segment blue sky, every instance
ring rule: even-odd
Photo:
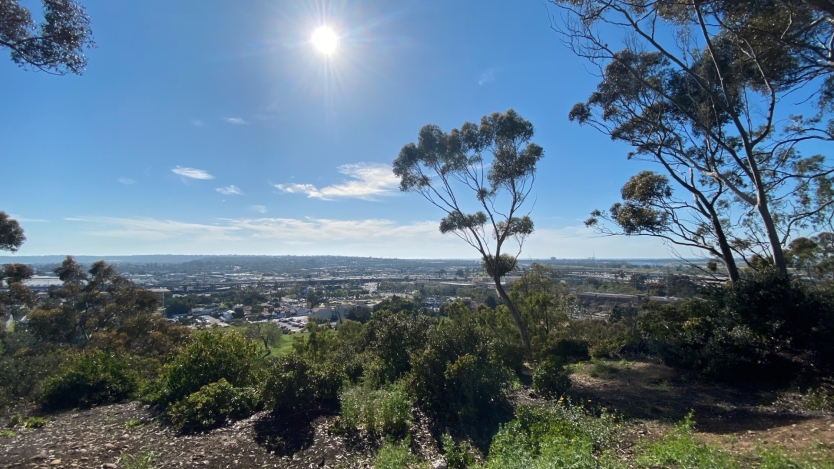
[[[546,150],[539,167],[532,214],[537,230],[525,246],[522,257],[667,257],[666,248],[654,240],[594,237],[581,223],[592,209],[607,207],[617,199],[620,186],[643,166],[626,158],[627,148],[567,120],[568,109],[591,92],[597,81],[551,30],[547,10],[541,1],[272,1],[142,1],[84,0],[98,47],[88,52],[89,64],[85,75],[59,77],[21,70],[9,60],[0,60],[0,137],[3,168],[0,174],[0,208],[18,218],[29,237],[19,255],[234,254],[332,254],[396,257],[474,257],[476,253],[455,238],[442,236],[436,228],[442,213],[415,194],[400,194],[389,166],[403,145],[415,140],[420,126],[432,122],[447,130],[492,112],[513,108],[536,126],[535,141]],[[310,42],[314,29],[327,24],[339,36],[339,46],[332,56],[321,55]]]

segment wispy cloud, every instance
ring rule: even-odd
[[[13,219],[21,223],[48,223],[49,221],[45,219],[31,218],[24,217],[14,214],[9,214],[9,218]]]
[[[437,220],[402,222],[384,219],[360,219],[356,220],[315,218],[248,217],[232,219],[218,219],[211,222],[192,222],[149,218],[89,217],[67,218],[79,227],[68,239],[83,239],[84,245],[66,244],[66,251],[85,251],[91,254],[105,254],[110,250],[123,254],[145,254],[165,252],[187,254],[265,254],[378,256],[408,258],[474,258],[478,253],[453,236],[440,234]],[[560,228],[544,228],[536,230],[525,245],[521,257],[525,259],[590,257],[633,258],[669,257],[667,249],[659,240],[642,238],[596,237],[593,231],[580,225]],[[683,256],[690,256],[694,253],[680,251]]]
[[[263,214],[267,212],[267,207],[263,205],[252,205],[250,208],[255,211],[259,213]]]
[[[185,178],[197,179],[204,180],[214,179],[214,176],[213,176],[204,170],[185,167],[177,166],[170,171]]]
[[[248,125],[248,122],[243,119],[244,118],[236,117],[229,117],[224,119],[226,122],[231,124],[238,125]]]
[[[228,185],[230,186],[216,188],[217,192],[223,195],[242,195],[243,193],[239,188],[234,185]]]
[[[343,183],[319,188],[311,184],[274,184],[276,188],[283,192],[293,194],[304,194],[311,198],[318,198],[324,200],[333,200],[341,198],[357,198],[367,200],[373,200],[379,196],[394,195],[399,182],[393,173],[390,165],[384,164],[378,164],[359,163],[339,166],[338,171],[352,179]]]
[[[496,73],[500,70],[496,68],[490,68],[481,73],[478,80],[478,84],[481,85],[495,81],[496,77]]]
[[[204,123],[202,120],[198,119],[192,119],[189,121],[191,125],[198,127],[200,127],[204,125]]]
[[[130,185],[135,183],[135,181],[129,178],[118,178],[118,182],[125,185]]]

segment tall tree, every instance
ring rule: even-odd
[[[821,155],[803,156],[800,150],[815,149],[813,142],[834,140],[825,104],[810,116],[790,115],[789,103],[824,95],[825,67],[809,68],[801,47],[792,48],[761,32],[765,29],[774,34],[778,27],[793,28],[794,21],[813,29],[809,17],[792,17],[777,0],[738,2],[675,0],[668,2],[608,0],[553,0],[566,14],[564,23],[556,26],[576,53],[599,67],[601,80],[594,94],[571,110],[570,119],[590,125],[635,148],[630,156],[656,162],[678,185],[690,193],[699,219],[689,226],[696,231],[703,220],[712,228],[712,237],[721,238],[716,226],[726,231],[738,230],[733,247],[739,253],[762,252],[783,273],[788,268],[783,249],[797,227],[813,228],[830,221],[833,207],[831,169]],[[725,213],[711,214],[706,200],[714,201]],[[606,36],[618,31],[624,33],[623,39]]]
[[[735,252],[725,230],[728,220],[721,217],[723,192],[720,184],[713,186],[717,189],[709,192],[699,187],[693,171],[686,175],[671,172],[681,186],[687,189],[692,196],[692,200],[676,198],[667,177],[650,171],[643,171],[632,177],[621,189],[622,202],[613,203],[607,214],[596,209],[585,223],[603,233],[611,235],[648,236],[660,238],[672,245],[705,251],[724,265],[730,281],[735,283],[740,277],[735,258]],[[612,222],[620,229],[616,231],[601,223],[600,219]]]
[[[400,190],[415,192],[446,213],[440,223],[440,232],[453,234],[477,250],[481,257],[484,269],[493,280],[496,290],[507,306],[519,331],[523,345],[529,352],[530,341],[522,316],[517,306],[508,295],[501,282],[502,277],[514,270],[525,239],[534,229],[533,220],[521,210],[532,189],[535,178],[536,164],[544,155],[543,148],[531,142],[534,132],[533,125],[511,109],[503,113],[494,113],[481,118],[480,124],[467,122],[445,134],[437,125],[426,125],[420,130],[417,144],[409,143],[402,148],[393,165],[395,175],[400,178]],[[511,254],[506,251],[514,243],[518,250]]]
[[[94,47],[90,25],[90,20],[82,6],[73,0],[42,0],[43,8],[43,21],[39,24],[35,23],[29,10],[19,4],[18,0],[0,0],[0,46],[10,50],[12,61],[25,68],[32,68],[61,76],[68,73],[81,74],[88,62],[84,52],[85,48]]]

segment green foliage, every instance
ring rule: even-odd
[[[336,407],[338,403],[338,394],[345,376],[339,369],[331,364],[314,364],[293,353],[275,359],[267,370],[262,386],[261,396],[267,408],[276,414],[297,414],[328,410]]]
[[[699,469],[703,468],[728,469],[734,469],[740,467],[731,455],[695,441],[692,436],[692,414],[690,413],[681,422],[677,424],[675,429],[658,441],[650,444],[646,447],[644,452],[635,458],[637,464],[649,467],[664,467],[672,469]]]
[[[409,451],[409,439],[405,439],[399,442],[390,440],[386,441],[377,453],[374,463],[374,469],[420,469],[428,466],[424,463],[421,463],[419,459]]]
[[[208,330],[195,333],[189,342],[164,369],[162,375],[154,384],[150,400],[155,404],[166,407],[187,397],[204,386],[224,379],[234,387],[245,387],[251,385],[253,379],[252,372],[253,362],[259,355],[259,346],[235,331]]]
[[[45,383],[39,401],[44,408],[53,410],[58,409],[81,408],[117,402],[130,397],[136,393],[139,387],[139,379],[127,360],[102,351],[94,351],[85,353],[73,360]]]
[[[145,450],[135,455],[122,455],[120,459],[121,467],[124,469],[152,469],[156,467],[157,454],[150,450]]]
[[[493,344],[472,321],[445,321],[429,329],[426,348],[413,356],[409,388],[414,394],[418,403],[424,410],[463,421],[471,422],[490,417],[496,407],[506,403],[505,390],[512,374],[494,359]]]
[[[551,357],[537,365],[533,375],[533,389],[540,395],[546,398],[552,399],[562,397],[570,386],[571,382],[563,363],[557,358]]]
[[[32,416],[23,421],[22,425],[24,428],[28,428],[35,429],[44,427],[45,425],[49,423],[49,420],[46,418],[36,416]]]
[[[374,434],[400,436],[404,435],[410,426],[411,416],[411,402],[405,390],[404,382],[401,381],[381,389],[369,389],[364,386],[356,386],[343,390],[340,394],[341,414],[342,424],[346,430],[362,428],[369,433]]]
[[[819,366],[829,362],[834,353],[832,342],[834,335],[834,307],[831,295],[771,271],[752,273],[734,284],[711,290],[706,300],[695,300],[676,305],[646,304],[638,324],[645,341],[651,351],[670,363],[691,368],[720,379],[737,380],[760,379],[764,376],[785,381],[801,369],[785,360],[792,355],[812,360]]]
[[[788,456],[778,448],[760,451],[760,469],[830,469],[834,468],[834,461],[813,461],[797,460]]]
[[[411,369],[411,356],[424,348],[427,340],[427,333],[429,326],[433,323],[432,319],[422,315],[416,315],[405,313],[393,313],[383,309],[375,312],[371,320],[366,324],[364,332],[364,342],[367,349],[378,357],[380,366],[379,375],[381,382],[393,382],[397,380]]]
[[[218,381],[204,386],[198,391],[190,395],[185,399],[174,404],[167,410],[167,415],[173,427],[179,432],[205,431],[222,426],[228,420],[237,420],[248,417],[257,410],[259,403],[259,398],[254,388],[236,388],[223,378]]]
[[[67,359],[64,354],[48,352],[44,350],[34,351],[24,348],[12,356],[7,355],[0,357],[0,407],[7,405],[18,399],[31,399],[40,394],[40,384],[55,373]]]
[[[465,450],[463,446],[454,441],[454,440],[448,431],[441,435],[441,447],[447,466],[451,469],[465,469],[471,466],[476,462],[474,456]]]
[[[24,232],[17,221],[11,218],[4,212],[0,210],[0,251],[5,251],[16,252],[25,241],[26,239]]]
[[[326,361],[332,354],[338,344],[337,333],[326,325],[320,325],[314,322],[308,322],[303,330],[307,333],[306,338],[302,340],[296,339],[292,345],[293,351],[300,356],[315,363],[320,363]]]
[[[604,413],[598,418],[580,408],[567,404],[543,408],[522,405],[516,409],[516,419],[502,426],[492,442],[484,469],[538,469],[567,467],[581,469],[595,469],[601,466],[598,460],[599,449],[610,440],[615,428],[613,416]]]

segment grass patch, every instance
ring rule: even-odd
[[[13,437],[15,434],[16,433],[12,430],[6,429],[2,429],[4,430],[0,430],[0,437]]]
[[[374,469],[422,469],[427,467],[428,465],[422,462],[413,454],[409,451],[409,439],[407,438],[399,442],[386,441],[379,450],[375,459],[374,465]]]
[[[121,460],[121,467],[124,469],[152,469],[155,467],[155,463],[157,456],[155,453],[149,450],[145,450],[135,455],[122,455]]]
[[[309,334],[305,333],[295,333],[293,334],[286,334],[282,335],[278,341],[277,345],[270,347],[271,352],[270,356],[274,357],[277,356],[283,356],[288,354],[293,351],[292,346],[293,342],[298,339],[301,340]]]

